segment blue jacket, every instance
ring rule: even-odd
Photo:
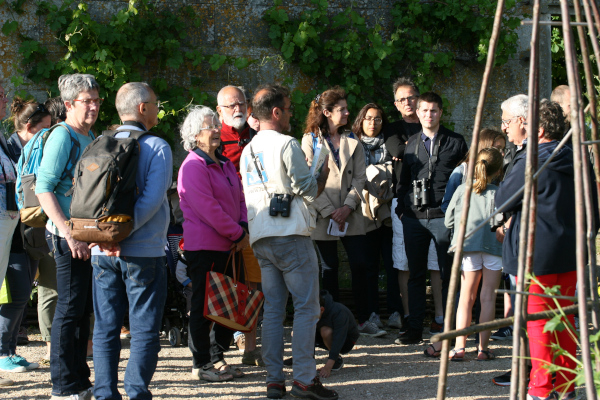
[[[576,270],[575,201],[574,172],[573,165],[573,154],[571,148],[563,147],[538,178],[538,199],[533,268],[535,275],[543,275],[570,272]],[[515,211],[503,243],[503,265],[505,273],[517,275],[518,265],[519,243],[522,202],[523,195],[509,204],[508,211]],[[501,184],[496,194],[496,206],[499,207],[524,185],[525,177],[526,151],[519,153],[515,159],[514,166]],[[558,145],[557,141],[540,144],[538,152],[538,166],[542,165]]]

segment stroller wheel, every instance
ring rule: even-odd
[[[181,345],[182,341],[181,338],[181,334],[178,328],[174,327],[168,331],[168,340],[172,347],[176,347],[180,345]]]

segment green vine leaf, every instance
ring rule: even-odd
[[[2,33],[7,36],[18,30],[18,22],[13,20],[14,21],[8,21],[3,24],[2,29]]]

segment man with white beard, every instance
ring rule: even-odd
[[[243,149],[256,134],[256,130],[252,129],[247,122],[248,104],[244,93],[238,86],[224,86],[217,95],[217,105],[216,109],[219,114],[222,123],[221,136],[221,154],[228,158],[234,165],[241,180],[239,162]],[[257,366],[264,366],[260,350],[256,344],[256,327],[251,331],[246,333],[236,332],[234,336],[237,347],[244,352],[242,359],[242,364]],[[251,289],[256,289],[261,281],[260,267],[257,260],[254,256],[252,249],[248,246],[242,252],[245,268],[245,280]]]
[[[235,86],[225,86],[218,92],[217,99],[218,104],[216,109],[220,116],[222,122],[221,137],[221,153],[226,157],[234,164],[239,176],[239,160],[243,149],[256,132],[250,128],[247,122],[247,103],[245,95],[241,89]]]

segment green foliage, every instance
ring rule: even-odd
[[[28,71],[27,77],[36,83],[46,85],[51,96],[58,95],[57,78],[64,73],[88,73],[94,75],[100,86],[100,96],[105,99],[96,126],[100,130],[119,121],[114,104],[117,90],[126,82],[145,80],[153,86],[159,98],[166,100],[164,109],[159,112],[160,123],[154,130],[162,133],[172,145],[176,140],[176,127],[183,112],[190,103],[214,105],[214,98],[197,88],[202,82],[194,81],[187,87],[173,85],[171,77],[178,74],[197,71],[208,64],[213,72],[224,66],[232,65],[241,70],[256,61],[216,54],[209,57],[188,42],[188,31],[192,28],[190,24],[198,27],[200,18],[190,6],[175,10],[157,7],[156,3],[148,0],[135,1],[130,0],[127,7],[120,10],[106,21],[99,21],[91,16],[86,3],[65,0],[60,3],[45,1],[39,2],[36,14],[43,17],[49,30],[53,33],[62,52],[58,60],[48,58],[48,50],[40,41],[19,34],[22,67]],[[18,25],[16,21],[6,21],[1,30],[6,35],[16,33]],[[24,83],[21,76],[13,78],[16,88]]]
[[[391,12],[391,28],[384,28],[383,23],[378,20],[368,22],[351,7],[337,13],[330,11],[328,0],[311,0],[312,6],[297,16],[291,16],[283,9],[281,0],[275,0],[274,6],[265,12],[264,19],[271,25],[269,33],[273,46],[280,50],[285,61],[294,65],[317,82],[317,89],[304,94],[293,93],[292,100],[295,107],[295,126],[302,125],[307,112],[307,106],[317,93],[335,85],[340,85],[349,93],[348,106],[356,112],[367,102],[374,101],[383,106],[388,112],[392,110],[393,97],[390,84],[399,76],[412,76],[422,91],[432,90],[436,76],[450,76],[454,67],[457,53],[467,53],[469,59],[484,61],[492,29],[496,3],[483,0],[453,0],[445,2],[423,2],[419,0],[407,0],[396,2]],[[515,30],[521,21],[515,17],[505,17],[495,62],[498,65],[505,63],[510,55],[516,52],[517,36]],[[515,6],[515,0],[509,0],[506,5],[509,9]]]

